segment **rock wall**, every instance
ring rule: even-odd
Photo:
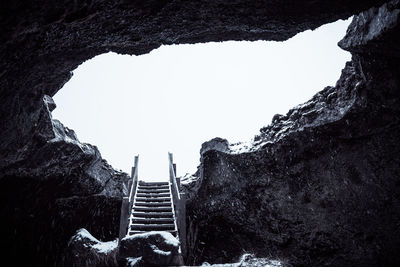
[[[382,4],[385,0],[349,1],[327,1],[317,0],[287,1],[275,0],[253,1],[184,1],[180,0],[162,1],[110,1],[104,0],[82,1],[63,0],[47,1],[17,1],[5,0],[0,5],[0,92],[1,96],[0,117],[0,191],[1,204],[0,213],[2,220],[1,235],[7,248],[0,253],[15,260],[15,264],[26,264],[30,266],[53,266],[70,237],[79,228],[85,228],[102,241],[113,239],[117,234],[120,202],[127,176],[115,171],[103,160],[95,147],[79,143],[73,132],[51,118],[51,110],[55,107],[50,97],[54,95],[71,76],[71,71],[84,61],[96,55],[110,51],[128,54],[139,54],[146,53],[163,44],[194,43],[198,42],[232,40],[285,40],[299,32],[316,27]],[[364,69],[375,69],[373,61],[359,59],[353,66],[355,75],[367,76],[371,74]],[[378,59],[379,69],[386,64],[398,64]],[[208,253],[198,253],[198,258],[207,258]],[[355,43],[351,40],[349,47],[356,49]],[[260,151],[259,157],[270,155]],[[230,225],[221,220],[221,226]],[[381,95],[383,102],[389,98]],[[205,157],[202,164],[209,164]],[[365,52],[364,48],[356,48]],[[382,71],[386,76],[390,73]]]
[[[113,239],[118,235],[120,210],[122,195],[127,193],[126,185],[129,178],[127,174],[115,171],[101,156],[97,148],[91,145],[80,143],[73,131],[65,127],[58,121],[52,119],[51,112],[56,106],[49,96],[44,96],[35,128],[29,141],[19,152],[17,160],[1,169],[0,182],[1,193],[0,198],[2,204],[0,208],[0,215],[2,222],[0,234],[5,245],[1,253],[11,259],[15,266],[52,266],[61,261],[63,251],[74,232],[83,226],[96,236],[104,241]]]
[[[276,0],[252,1],[240,0],[228,1],[193,1],[171,0],[132,1],[124,0],[113,1],[103,0],[81,1],[64,0],[48,1],[41,0],[31,1],[4,0],[0,6],[0,26],[2,30],[0,34],[0,92],[2,96],[2,104],[0,108],[0,130],[2,141],[0,145],[0,153],[10,158],[17,157],[18,150],[25,145],[23,140],[29,139],[35,123],[38,119],[38,113],[43,95],[53,96],[71,76],[71,71],[84,61],[102,53],[112,51],[125,54],[144,54],[164,44],[192,43],[210,41],[237,40],[285,40],[304,30],[313,29],[323,24],[347,17],[373,6],[381,4],[385,0],[345,1],[346,0],[328,2],[321,0],[283,1]]]
[[[258,256],[285,260],[289,266],[399,266],[400,257],[396,249],[400,247],[400,142],[400,62],[399,1],[393,1],[378,8],[374,8],[355,16],[340,46],[353,54],[352,61],[347,63],[335,87],[328,87],[315,95],[311,100],[292,109],[285,115],[275,115],[271,124],[261,129],[251,144],[231,144],[226,140],[217,138],[203,144],[201,151],[201,164],[197,173],[198,179],[187,186],[191,197],[188,203],[188,243],[191,249],[188,256],[191,263],[211,262],[218,263],[232,261],[245,252],[254,253]]]

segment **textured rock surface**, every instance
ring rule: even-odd
[[[117,236],[119,223],[119,214],[122,196],[126,190],[125,185],[129,178],[126,174],[117,172],[102,159],[100,154],[96,147],[80,143],[73,131],[65,127],[58,120],[52,120],[51,112],[56,106],[50,97],[44,96],[35,127],[29,140],[20,151],[17,158],[12,159],[12,163],[1,168],[0,177],[1,199],[0,215],[2,222],[0,234],[7,247],[2,252],[14,258],[16,265],[26,264],[43,266],[48,265],[54,265],[54,261],[60,261],[61,253],[66,246],[68,241],[77,229],[84,227],[103,240],[112,239]],[[19,256],[22,250],[25,257]]]
[[[250,254],[246,254],[241,257],[240,261],[236,263],[220,264],[212,264],[212,265],[206,262],[201,265],[201,267],[211,266],[218,267],[270,267],[280,267],[284,266],[280,261],[272,260],[270,260],[266,258],[257,258]]]
[[[288,263],[297,266],[399,266],[400,256],[397,251],[400,246],[400,142],[400,59],[398,55],[399,35],[391,35],[399,31],[398,15],[400,7],[397,0],[379,9],[372,9],[355,17],[341,45],[353,53],[353,61],[347,63],[335,87],[328,87],[317,94],[309,101],[292,109],[285,115],[275,115],[271,124],[263,128],[251,144],[231,145],[224,139],[215,139],[203,145],[201,152],[201,163],[198,173],[199,178],[187,187],[192,196],[188,204],[188,243],[192,250],[189,254],[190,261],[197,263],[204,261],[212,263],[222,263],[234,259],[244,251],[265,257],[285,259]],[[364,34],[367,29],[376,32],[375,28],[379,28],[380,34]],[[390,25],[380,25],[386,22]]]
[[[121,240],[119,250],[119,256],[122,258],[140,258],[141,265],[145,266],[149,264],[159,266],[165,266],[172,265],[174,259],[178,254],[179,246],[179,242],[171,233],[167,232],[157,232],[155,231],[142,234],[138,234],[126,237]]]
[[[363,10],[382,4],[384,0],[350,1],[326,1],[318,0],[284,1],[280,0],[248,1],[239,0],[231,1],[108,1],[104,0],[84,1],[57,0],[53,1],[16,1],[6,0],[1,3],[0,14],[0,93],[1,97],[0,114],[0,196],[1,202],[0,215],[2,219],[1,235],[8,247],[1,252],[21,263],[26,263],[30,266],[53,266],[69,239],[78,228],[84,227],[101,240],[109,240],[116,236],[119,217],[120,200],[127,177],[115,171],[103,160],[95,147],[79,143],[71,130],[64,128],[60,122],[52,120],[50,112],[54,107],[52,100],[44,95],[53,96],[71,76],[71,71],[84,61],[96,55],[110,51],[133,54],[145,53],[163,44],[229,40],[284,40],[303,30],[315,28],[325,23],[349,16]],[[372,61],[363,62],[363,68],[375,69]],[[379,62],[379,66],[393,67],[387,61]],[[392,96],[381,95],[381,102]],[[200,258],[210,254],[206,252],[198,254]],[[362,75],[369,76],[364,69]],[[387,92],[394,94],[388,86]],[[22,250],[25,257],[20,257]]]
[[[339,42],[339,46],[348,51],[374,55],[393,56],[400,57],[400,48],[398,45],[400,41],[400,31],[398,26],[400,18],[399,1],[397,0],[386,3],[379,8],[372,8],[361,15],[355,17],[350,26],[345,37]],[[384,42],[384,46],[380,45]]]
[[[97,266],[102,267],[106,266],[111,267],[118,267],[117,258],[118,244],[117,240],[106,242],[102,242],[93,237],[88,231],[84,229],[79,229],[76,233],[71,239],[68,244],[66,251],[60,264],[62,266]]]
[[[325,1],[321,0],[283,1],[275,0],[253,1],[238,0],[232,1],[184,1],[180,0],[166,1],[108,1],[104,0],[84,1],[56,0],[51,2],[40,0],[34,2],[6,0],[2,2],[0,17],[0,26],[2,30],[0,36],[0,78],[0,93],[2,97],[2,104],[0,108],[0,130],[3,139],[0,145],[0,153],[14,158],[24,144],[24,139],[29,138],[39,115],[37,112],[44,94],[53,96],[71,76],[71,71],[84,61],[102,53],[113,51],[126,54],[140,54],[145,53],[164,44],[230,40],[285,40],[299,32],[309,29],[313,29],[325,23],[348,17],[353,14],[384,2],[383,0],[349,1]]]

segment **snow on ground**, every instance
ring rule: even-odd
[[[264,258],[255,258],[254,255],[248,254],[244,254],[238,263],[217,264],[210,265],[210,264],[206,262],[201,265],[203,267],[209,266],[216,267],[247,267],[254,266],[273,267],[282,267],[282,263],[280,261],[276,260],[271,260]]]
[[[127,265],[126,265],[127,267],[130,266],[136,266],[138,262],[140,262],[142,259],[142,257],[135,258],[129,257],[127,259]]]
[[[252,142],[248,141],[249,142],[240,142],[232,144],[229,145],[230,152],[233,154],[238,154],[243,153],[250,152],[254,150],[254,145]]]
[[[112,251],[117,248],[118,244],[117,240],[113,240],[115,241],[104,242],[100,242],[97,244],[93,245],[93,248],[97,250],[100,253],[107,254],[111,252]]]
[[[161,235],[165,241],[165,243],[169,244],[175,247],[179,247],[179,242],[171,233],[163,231],[152,231],[143,233],[136,234],[125,238],[133,238],[131,239],[141,238],[148,239],[149,237],[149,236],[157,234]]]

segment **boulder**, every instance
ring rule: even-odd
[[[138,234],[126,237],[121,240],[119,250],[119,257],[124,258],[137,258],[142,257],[142,261],[146,263],[155,265],[160,266],[165,266],[173,263],[175,257],[179,255],[179,247],[180,243],[171,233],[167,232],[158,231],[148,232],[149,233]]]
[[[61,265],[66,266],[90,266],[94,267],[97,266],[118,267],[118,264],[116,258],[118,244],[118,240],[111,241],[107,242],[102,242],[98,240],[94,237],[85,229],[79,229],[75,234],[69,241],[68,246],[64,255],[63,260]]]

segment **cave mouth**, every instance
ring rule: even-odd
[[[54,117],[76,131],[81,141],[96,144],[104,157],[115,167],[129,173],[134,154],[141,154],[140,179],[158,180],[167,178],[167,151],[174,152],[175,160],[178,164],[178,174],[194,173],[199,162],[199,150],[203,142],[215,137],[227,138],[231,143],[248,140],[258,133],[259,129],[269,123],[274,114],[279,113],[285,114],[289,109],[309,99],[326,86],[335,84],[346,61],[350,60],[350,53],[342,50],[336,44],[344,35],[351,19],[347,19],[324,25],[315,30],[303,32],[284,42],[268,42],[264,41],[248,42],[230,42],[164,46],[145,55],[137,56],[118,55],[114,53],[102,54],[80,65],[74,72],[74,76],[54,97],[57,107],[53,112]]]

